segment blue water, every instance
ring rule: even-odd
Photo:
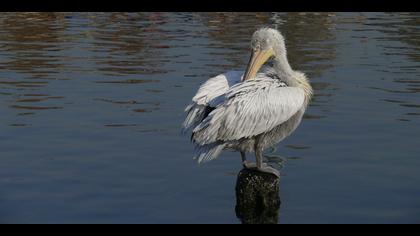
[[[86,13],[2,13],[0,20],[0,223],[241,223],[235,213],[235,192],[236,176],[241,168],[239,153],[226,151],[215,161],[199,166],[192,158],[193,145],[180,132],[184,109],[200,84],[210,77],[229,70],[243,70],[249,58],[249,42],[253,31],[262,26],[276,27],[285,35],[289,61],[293,68],[305,72],[311,80],[315,95],[300,126],[295,133],[278,145],[276,153],[286,160],[281,171],[279,223],[420,223],[420,144],[420,17],[419,13]]]

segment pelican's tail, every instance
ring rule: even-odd
[[[196,145],[194,159],[198,161],[199,165],[200,164],[203,162],[207,162],[216,159],[220,154],[223,149],[224,149],[225,145],[226,144],[220,143],[211,143],[213,144],[201,145]]]

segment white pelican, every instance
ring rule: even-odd
[[[191,140],[196,144],[194,157],[199,163],[217,158],[223,149],[232,149],[240,151],[244,168],[255,168],[260,171],[270,173],[279,176],[279,171],[263,163],[262,154],[264,149],[272,147],[289,135],[296,129],[300,122],[307,106],[312,96],[312,88],[304,74],[298,71],[294,71],[289,64],[286,55],[286,49],[283,36],[277,30],[269,28],[263,28],[258,30],[253,34],[251,44],[251,56],[247,67],[244,73],[237,71],[230,71],[211,78],[201,85],[191,103],[185,110],[188,114],[183,124],[183,131],[192,130]],[[249,152],[255,152],[256,164],[247,162],[245,154]],[[265,62],[273,57],[273,67],[266,67],[263,72],[257,73]]]

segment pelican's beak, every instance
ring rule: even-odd
[[[243,81],[254,79],[257,73],[263,64],[272,56],[274,56],[274,51],[271,49],[267,50],[257,50],[252,52],[251,55],[250,60],[245,71],[244,78],[243,76]]]

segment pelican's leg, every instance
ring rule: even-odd
[[[263,161],[262,152],[263,152],[261,148],[256,147],[255,150],[257,170],[261,171],[262,172],[273,174],[279,178],[280,176],[280,175],[279,171],[269,166],[265,163],[263,163]]]
[[[246,153],[242,151],[239,153],[241,153],[242,163],[243,167],[248,169],[255,168],[256,166],[256,164],[254,163],[248,162],[246,159]]]

